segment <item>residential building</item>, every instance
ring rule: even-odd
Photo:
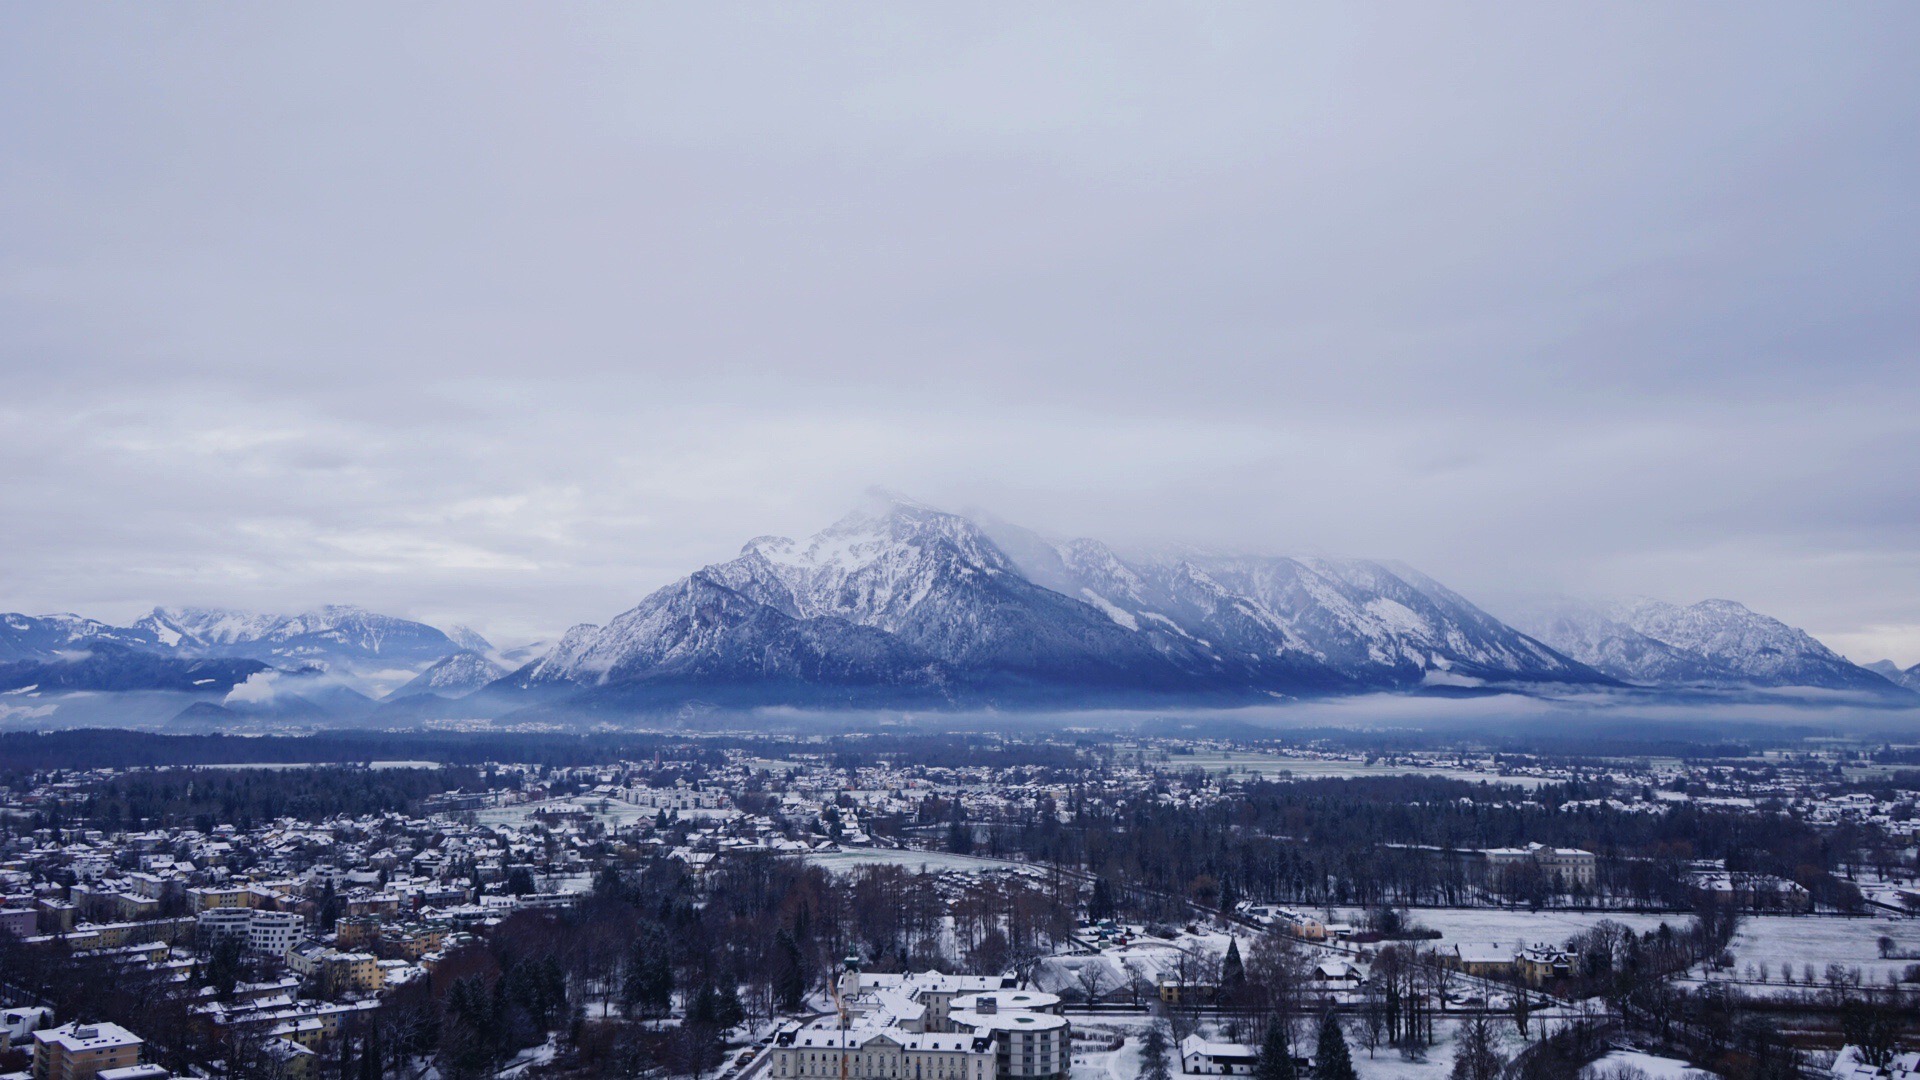
[[[76,1022],[33,1033],[32,1074],[35,1080],[94,1080],[102,1071],[138,1065],[143,1040],[119,1025],[108,1023],[88,1024]]]

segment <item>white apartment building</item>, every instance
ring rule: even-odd
[[[248,932],[248,946],[251,951],[262,955],[283,956],[299,941],[305,930],[305,920],[295,912],[253,910]]]
[[[299,941],[305,930],[305,921],[297,913],[235,907],[231,908],[211,908],[200,912],[195,918],[201,943],[208,947],[227,938],[239,940],[253,953],[278,956],[283,955]]]

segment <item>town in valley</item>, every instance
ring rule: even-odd
[[[1358,733],[1202,738],[1081,730],[1045,736],[895,730],[812,735],[416,732],[245,738],[85,732],[0,735],[0,976],[8,1078],[685,1076],[721,1080],[1154,1080],[1195,1075],[1384,1076],[1907,1075],[1920,1001],[1920,748],[1809,740],[1769,748],[1677,745],[1603,752]]]

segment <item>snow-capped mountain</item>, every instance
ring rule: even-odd
[[[444,632],[422,623],[369,612],[355,606],[330,606],[300,614],[284,615],[201,608],[157,608],[133,626],[169,648],[200,655],[244,655],[352,665],[373,661],[389,664],[431,663],[460,649]]]
[[[1736,669],[1721,661],[1650,637],[1592,607],[1568,600],[1560,600],[1513,620],[1514,624],[1569,656],[1624,681],[1647,684],[1674,684],[1685,685],[1735,683],[1743,681]]]
[[[431,626],[349,607],[329,607],[298,615],[267,615],[218,609],[158,608],[132,625],[123,627],[71,614],[36,616],[0,613],[0,678],[10,690],[43,698],[60,694],[147,691],[199,694],[224,693],[253,674],[270,669],[331,672],[335,684],[353,683],[376,693],[461,650],[449,637]]]
[[[1910,690],[1920,692],[1920,664],[1916,664],[1904,670],[1891,660],[1882,659],[1862,666],[1876,673],[1896,684]]]
[[[1109,700],[1125,694],[1237,697],[1421,685],[1425,682],[1608,682],[1606,677],[1507,627],[1443,587],[1407,569],[1366,562],[1189,556],[1128,561],[1093,540],[1055,544],[1008,528],[1005,546],[974,521],[903,499],[851,514],[805,542],[771,536],[748,541],[740,555],[658,591],[606,626],[576,626],[548,656],[502,681],[503,688],[584,688],[594,697],[635,692],[794,700],[853,693],[960,701]]]
[[[507,675],[510,670],[477,651],[464,650],[449,655],[434,663],[416,677],[387,696],[389,701],[420,694],[435,694],[445,697],[459,697],[485,686]]]
[[[70,692],[173,691],[198,694],[226,693],[256,673],[269,669],[265,663],[247,658],[196,658],[139,649],[104,639],[88,640],[85,648],[49,659],[29,658],[0,663],[0,692],[45,696]]]
[[[54,660],[85,650],[95,643],[103,642],[134,647],[154,647],[157,643],[146,633],[129,628],[116,627],[100,621],[71,614],[32,616],[16,613],[0,614],[0,662],[23,660]]]
[[[763,700],[833,702],[935,695],[942,675],[927,657],[893,636],[837,617],[798,618],[739,593],[705,570],[657,591],[604,627],[574,626],[547,656],[502,681],[504,685],[533,689],[590,688],[598,699],[636,702],[673,701],[689,696],[753,704]]]
[[[199,608],[158,608],[128,628],[71,615],[0,615],[0,688],[36,713],[63,695],[75,701],[103,691],[135,691],[171,701],[183,694],[208,724],[238,716],[372,716],[376,694],[395,716],[451,708],[499,713],[528,705],[647,709],[686,706],[1092,706],[1246,702],[1317,694],[1494,686],[1825,687],[1911,700],[1920,670],[1858,668],[1801,631],[1726,600],[1682,606],[1644,600],[1603,607],[1563,603],[1507,624],[1429,577],[1400,563],[1174,550],[1129,554],[1092,539],[1059,540],[889,497],[803,540],[763,535],[737,554],[654,592],[604,626],[576,625],[560,641],[501,652],[472,630],[437,628],[344,605],[288,616]]]
[[[495,652],[494,647],[490,641],[478,632],[463,625],[453,625],[443,632],[461,650],[477,653],[485,657]]]
[[[1543,639],[1574,658],[1624,680],[1642,684],[1741,685],[1764,687],[1798,686],[1886,693],[1896,689],[1886,678],[1846,660],[1803,631],[1729,600],[1708,600],[1686,606],[1648,599],[1633,599],[1592,608],[1569,600],[1518,621]]]
[[[1011,544],[1037,580],[1094,604],[1118,624],[1155,638],[1165,648],[1179,647],[1216,670],[1238,672],[1260,685],[1269,682],[1364,687],[1471,681],[1605,682],[1605,678],[1507,626],[1432,579],[1405,566],[1369,561],[1219,555],[1187,551],[1128,560],[1092,539],[1050,544],[1030,535]]]

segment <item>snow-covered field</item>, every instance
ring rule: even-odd
[[[593,816],[610,829],[625,827],[643,819],[652,820],[661,812],[657,809],[599,795],[578,795],[570,797],[481,809],[475,812],[475,820],[482,825],[506,825],[523,828],[540,812],[560,814],[571,813],[585,813]],[[737,816],[739,811],[688,809],[673,811],[680,818],[708,818]]]
[[[1757,916],[1743,919],[1731,944],[1736,966],[1727,974],[1744,980],[1748,963],[1769,965],[1769,981],[1780,984],[1782,965],[1792,965],[1795,982],[1802,981],[1806,965],[1812,964],[1818,981],[1824,982],[1827,965],[1837,963],[1848,969],[1859,967],[1864,985],[1886,985],[1889,973],[1897,974],[1920,961],[1920,920],[1894,917],[1868,918]],[[1895,942],[1894,954],[1905,959],[1881,959],[1878,941],[1884,935]]]
[[[1664,921],[1678,929],[1690,921],[1690,916],[1679,914],[1655,915],[1617,912],[1544,910],[1538,911],[1471,908],[1418,908],[1408,911],[1410,922],[1442,932],[1443,938],[1433,944],[1442,947],[1458,943],[1520,942],[1526,944],[1546,943],[1559,944],[1603,921],[1618,922],[1638,932],[1653,930]],[[1359,909],[1335,909],[1335,918],[1358,925],[1365,913]]]
[[[1686,1062],[1630,1050],[1617,1050],[1590,1065],[1582,1076],[1597,1077],[1611,1074],[1626,1068],[1638,1069],[1651,1080],[1710,1080],[1713,1074],[1690,1068]]]
[[[1075,1020],[1075,1031],[1095,1035],[1124,1034],[1127,1041],[1118,1051],[1075,1049],[1070,1080],[1135,1080],[1140,1074],[1139,1041],[1148,1019],[1126,1017]],[[1365,1080],[1445,1080],[1452,1068],[1455,1023],[1442,1020],[1435,1025],[1436,1045],[1426,1050],[1422,1061],[1405,1060],[1396,1049],[1382,1047],[1370,1058],[1350,1029],[1347,1042],[1359,1076]],[[1507,1041],[1502,1050],[1511,1057],[1522,1045],[1511,1025],[1501,1025],[1499,1034]],[[1176,1051],[1171,1060],[1175,1077],[1182,1076]],[[1201,1033],[1210,1038],[1225,1038],[1217,1030],[1206,1029]],[[1305,1036],[1306,1048],[1312,1049],[1312,1034]],[[1667,1074],[1655,1074],[1665,1080]]]
[[[863,866],[898,865],[916,871],[942,872],[953,870],[969,871],[1014,869],[1019,870],[1033,870],[1031,864],[1010,860],[927,851],[872,848],[850,848],[835,852],[812,853],[805,856],[807,861],[825,868],[834,873],[846,873]]]
[[[1343,778],[1412,775],[1430,776],[1476,782],[1506,783],[1531,788],[1547,783],[1541,778],[1520,776],[1506,777],[1463,769],[1417,765],[1369,764],[1363,761],[1329,760],[1247,752],[1216,752],[1170,757],[1165,765],[1178,770],[1197,769],[1219,773],[1229,772],[1270,776],[1285,772],[1300,778]]]

